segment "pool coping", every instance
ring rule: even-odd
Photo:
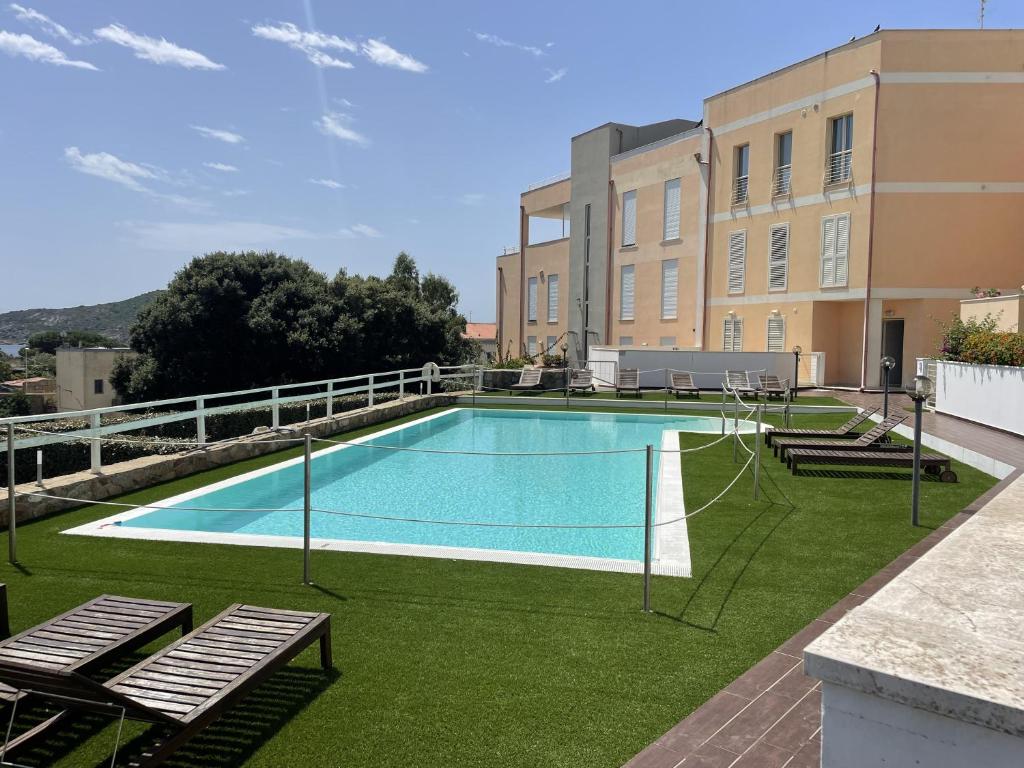
[[[122,527],[120,523],[274,472],[303,463],[305,457],[299,456],[138,507],[62,531],[63,534],[125,539],[289,548],[303,548],[302,536],[294,536],[167,529]],[[337,551],[535,565],[626,573],[643,573],[643,561],[575,555],[355,540],[311,538],[310,547],[319,551]],[[652,574],[688,578],[691,574],[691,562],[687,536],[678,436],[685,430],[663,429],[660,448],[663,452],[659,463],[655,515],[655,532],[652,550]],[[313,459],[423,423],[472,407],[454,406],[424,417],[373,432],[315,452]],[[658,525],[674,517],[684,517],[672,525]],[[567,411],[589,416],[586,411]],[[523,409],[517,412],[546,412]]]

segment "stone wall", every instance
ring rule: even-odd
[[[48,514],[78,506],[75,502],[28,494],[42,493],[63,497],[99,501],[220,466],[292,447],[272,440],[308,433],[315,437],[324,437],[362,428],[432,408],[452,405],[456,398],[450,394],[435,394],[427,396],[413,396],[303,423],[284,426],[277,432],[265,432],[172,455],[151,455],[107,466],[98,474],[87,471],[46,479],[42,488],[33,482],[16,486],[16,515],[19,522],[38,518]],[[8,494],[5,486],[0,492],[0,520],[5,528],[8,521]]]

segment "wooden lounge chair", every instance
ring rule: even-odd
[[[626,368],[618,371],[616,379],[616,397],[619,397],[623,393],[633,394],[637,397],[641,397],[641,393],[639,383],[639,369],[631,368]]]
[[[876,451],[887,450],[892,452],[911,451],[911,446],[902,444],[880,443],[894,427],[906,420],[907,415],[892,415],[852,441],[848,439],[792,438],[772,441],[773,453],[782,460],[786,459],[787,451],[800,448],[814,450],[857,451],[871,450]]]
[[[808,438],[815,437],[828,439],[855,438],[860,437],[860,433],[853,430],[871,417],[879,409],[875,408],[859,412],[841,426],[833,430],[823,429],[795,428],[775,428],[765,431],[765,445],[771,445],[773,440],[780,437],[791,437]]]
[[[538,368],[530,368],[524,367],[521,372],[519,381],[509,386],[509,390],[524,390],[533,389],[541,385],[542,370]]]
[[[699,399],[700,397],[700,390],[694,383],[691,372],[670,372],[670,391],[672,391],[677,399],[682,395],[693,395]]]
[[[593,380],[593,372],[588,369],[571,370],[569,386],[570,391],[595,391]]]
[[[723,383],[723,389],[727,391],[737,393],[740,397],[752,395],[756,397],[759,392],[758,388],[752,384],[746,371],[727,370],[725,373],[725,379]]]
[[[99,683],[77,671],[37,665],[30,659],[0,660],[0,680],[19,689],[29,689],[43,696],[50,695],[72,709],[124,713],[125,719],[156,724],[167,733],[136,765],[152,767],[161,763],[190,738],[202,730],[311,644],[319,640],[321,665],[331,669],[330,614],[289,611],[235,604],[197,629],[105,683]],[[20,736],[18,746],[25,743]]]
[[[872,466],[914,468],[914,458],[912,454],[907,452],[879,451],[845,451],[800,449],[794,448],[789,451],[788,464],[795,476],[800,464]],[[929,474],[938,475],[942,482],[957,482],[957,475],[951,468],[951,460],[943,456],[928,454],[920,456],[920,465]]]
[[[780,380],[778,376],[764,373],[759,373],[757,378],[758,380],[759,388],[767,398],[779,398],[788,399],[790,394],[789,379],[784,379]]]

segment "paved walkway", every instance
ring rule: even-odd
[[[820,683],[803,674],[802,649],[850,610],[867,599],[966,520],[996,492],[1021,473],[1024,463],[1024,439],[940,414],[925,413],[922,424],[923,430],[1019,468],[1016,472],[869,579],[713,697],[626,764],[626,768],[820,768]],[[853,392],[828,392],[846,402],[862,407],[881,407],[882,395]],[[913,406],[909,396],[890,395],[890,409]]]

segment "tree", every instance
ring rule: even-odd
[[[29,399],[21,392],[15,392],[0,396],[0,418],[28,415],[32,412]]]
[[[0,381],[6,381],[13,378],[13,369],[11,363],[11,358],[1,353],[0,354]]]
[[[51,354],[55,354],[58,347],[66,345],[74,347],[81,346],[90,346],[113,347],[118,346],[117,342],[97,332],[73,330],[67,332],[51,330],[38,332],[29,336],[27,345],[30,349]]]

